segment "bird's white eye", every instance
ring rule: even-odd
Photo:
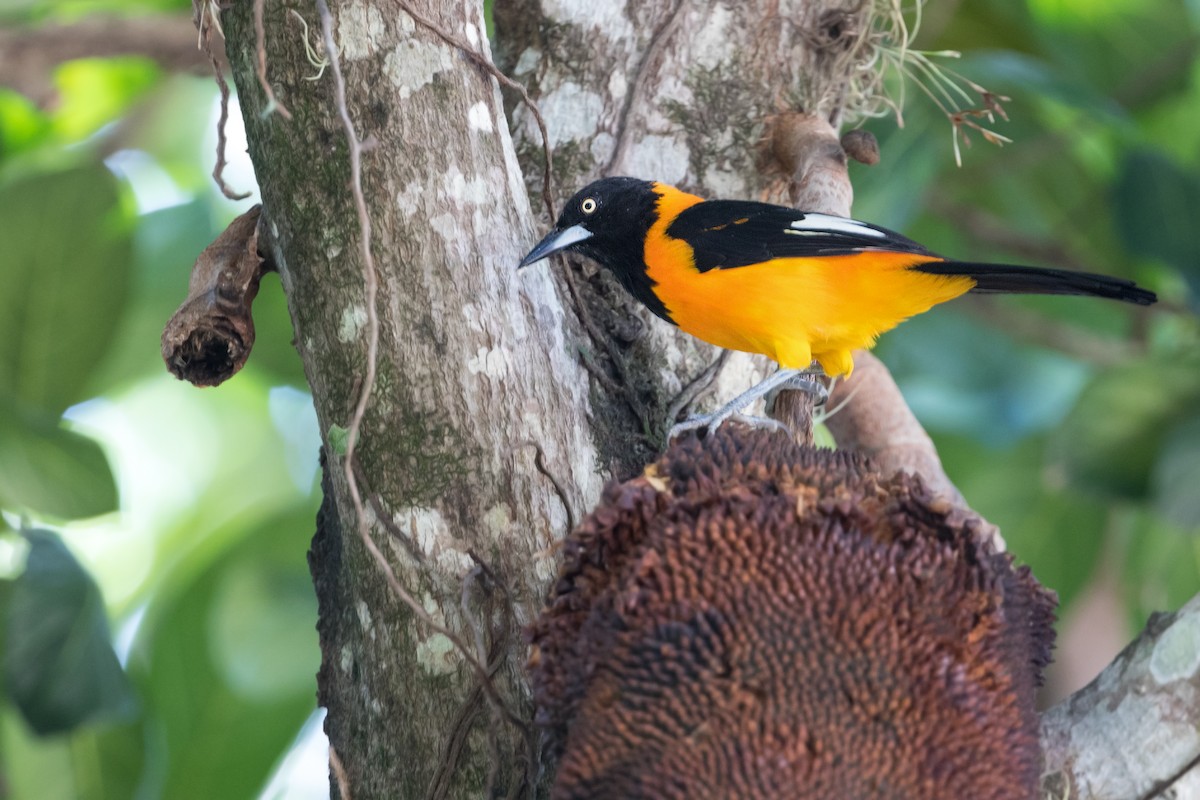
[[[597,201],[593,198],[584,198],[581,204],[581,210],[586,214],[591,214],[597,209]]]

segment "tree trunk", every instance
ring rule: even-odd
[[[337,3],[332,14],[350,114],[360,139],[369,143],[362,177],[379,280],[377,310],[380,322],[378,376],[362,426],[356,470],[371,521],[370,531],[406,588],[433,618],[481,649],[480,661],[498,664],[495,682],[508,705],[525,708],[521,627],[540,606],[556,565],[555,547],[576,511],[598,495],[600,480],[587,424],[586,377],[564,338],[563,309],[547,273],[514,269],[536,231],[495,80],[404,14],[396,1]],[[491,720],[474,676],[446,637],[429,629],[401,605],[356,533],[359,524],[329,432],[348,425],[366,372],[367,326],[359,228],[349,186],[348,148],[329,71],[318,81],[305,54],[301,27],[282,4],[266,3],[266,64],[276,95],[293,117],[268,114],[257,78],[252,3],[244,1],[224,14],[227,42],[264,205],[270,249],[279,269],[326,445],[326,505],[311,557],[319,596],[322,654],[318,700],[329,709],[326,727],[356,800],[374,797],[448,796],[481,796],[488,781],[503,789],[519,784],[527,754],[512,728]],[[480,5],[428,2],[417,5],[440,25],[488,52]],[[321,31],[318,15],[307,5],[301,11],[313,36]]]
[[[627,476],[657,453],[668,425],[710,384],[725,398],[767,371],[767,362],[740,354],[718,363],[717,352],[636,310],[606,275],[576,264],[568,274],[543,266],[517,273],[514,266],[545,225],[527,196],[545,171],[540,139],[529,108],[510,98],[515,144],[497,82],[461,45],[491,58],[479,2],[355,0],[333,5],[332,23],[348,112],[364,150],[362,184],[378,281],[378,376],[371,392],[353,465],[366,516],[360,520],[337,440],[352,418],[366,376],[370,322],[348,144],[329,70],[317,80],[297,11],[315,40],[322,25],[315,9],[264,3],[265,74],[291,119],[272,112],[259,82],[253,2],[235,3],[224,15],[226,42],[264,203],[264,241],[282,277],[325,442],[325,502],[310,557],[320,606],[319,700],[328,710],[326,729],[351,797],[457,797],[521,793],[542,773],[533,735],[505,722],[505,715],[530,720],[521,629],[539,609],[556,568],[555,542],[598,497],[602,472]],[[867,5],[848,13],[816,0],[755,0],[703,3],[663,0],[633,4],[496,0],[496,21],[503,65],[539,100],[554,151],[553,192],[558,202],[599,174],[629,174],[662,180],[705,194],[781,201],[846,215],[852,197],[834,132],[851,81],[869,59]],[[456,634],[493,678],[492,700],[463,652],[428,620]],[[396,574],[398,588],[373,558],[359,530],[367,530]],[[418,619],[399,594],[411,595],[430,620]]]

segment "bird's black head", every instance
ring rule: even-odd
[[[659,198],[650,182],[626,177],[612,177],[595,181],[577,193],[568,201],[553,230],[535,246],[521,262],[522,268],[560,251],[578,252],[598,262],[612,271],[628,286],[628,276],[632,273],[644,273],[644,242],[650,227],[657,218],[656,207]]]

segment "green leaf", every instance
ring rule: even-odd
[[[133,232],[133,262],[130,297],[110,347],[109,354],[94,374],[89,386],[108,388],[149,375],[164,375],[164,367],[157,343],[169,316],[187,294],[188,280],[192,265],[199,253],[220,233],[221,227],[214,219],[208,203],[200,199],[138,215]]]
[[[25,571],[14,583],[7,614],[3,661],[4,688],[35,732],[44,735],[68,731],[84,723],[128,716],[136,706],[133,692],[113,650],[103,600],[96,585],[55,534],[34,530],[24,533],[30,545]]]
[[[42,413],[25,411],[0,399],[0,506],[13,510],[34,512],[42,516],[60,520],[82,519],[113,511],[118,507],[118,496],[114,478],[103,450],[93,439],[63,428],[57,419]]]
[[[1135,150],[1126,155],[1114,189],[1114,210],[1116,225],[1127,251],[1133,254],[1157,258],[1182,271],[1195,286],[1200,286],[1200,227],[1196,223],[1196,214],[1200,204],[1200,175],[1185,171],[1161,154],[1146,150]]]
[[[66,141],[75,141],[90,135],[102,126],[112,121],[159,79],[160,71],[151,59],[134,56],[77,59],[60,64],[55,71],[55,82],[59,97],[52,123],[55,132]]]
[[[151,100],[138,107],[138,125],[121,132],[128,135],[122,140],[125,146],[148,154],[172,179],[181,191],[211,201],[212,184],[211,165],[196,157],[197,148],[203,146],[205,139],[196,133],[203,132],[215,137],[211,118],[218,93],[211,76],[196,76],[177,73],[164,78]],[[223,214],[229,212],[229,207],[221,204]],[[211,235],[204,245],[212,241]]]
[[[3,754],[5,799],[36,798],[40,800],[77,800],[79,792],[72,767],[71,748],[71,737],[42,738],[32,733],[17,710],[11,707],[5,707],[0,710],[0,750]]]
[[[1151,479],[1156,510],[1167,520],[1188,529],[1200,529],[1200,442],[1200,416],[1194,416],[1170,430],[1166,435],[1166,442],[1155,466]]]
[[[1140,362],[1104,372],[1085,389],[1078,403],[1057,431],[1051,447],[1051,465],[1070,481],[1094,492],[1137,500],[1145,499],[1149,495],[1151,476],[1172,428],[1193,416],[1200,401],[1200,366],[1195,359],[1183,359],[1168,363]]]
[[[1122,98],[1129,107],[1143,108],[1187,83],[1188,70],[1181,66],[1173,66],[1177,57],[1183,65],[1194,59],[1195,43],[1181,2],[1146,2],[1142,0],[1036,0],[1026,5],[1033,14],[1035,23],[1028,31],[1031,42],[1056,63],[1058,70],[1083,77],[1099,90]]]
[[[0,89],[0,157],[7,158],[14,154],[37,144],[42,138],[49,124],[47,118],[25,97],[10,89]]]
[[[1001,330],[980,326],[958,308],[943,308],[914,318],[882,338],[877,352],[887,364],[913,410],[929,430],[965,434],[992,445],[1007,445],[1032,432],[1056,426],[1072,405],[1088,375],[1085,367],[1055,352],[1015,342]]]
[[[954,69],[994,92],[1016,96],[1020,95],[1024,99],[1054,100],[1067,106],[1085,111],[1093,118],[1101,118],[1107,123],[1121,126],[1127,123],[1126,113],[1117,102],[1080,79],[1037,57],[1015,52],[994,50],[970,54],[962,59],[961,66],[955,64]]]
[[[1140,512],[1131,515],[1126,532],[1126,549],[1122,556],[1122,577],[1130,610],[1131,621],[1135,629],[1141,629],[1150,613],[1158,611],[1168,611],[1177,609],[1195,595],[1200,581],[1200,537],[1189,534],[1165,522],[1155,514]]]
[[[307,508],[261,521],[210,567],[155,598],[144,619],[130,659],[130,672],[143,691],[147,713],[166,753],[167,768],[155,778],[148,796],[233,798],[254,796],[315,705],[315,674],[321,658],[315,630],[316,606],[303,548],[313,529],[312,510]]]
[[[307,572],[255,560],[244,559],[230,564],[216,585],[209,613],[209,635],[215,663],[227,685],[237,694],[260,701],[286,698],[311,691],[317,664],[309,657],[316,653],[313,631],[315,608],[312,581]]]
[[[1061,606],[1066,609],[1092,576],[1105,540],[1107,505],[1056,486],[1043,467],[1045,441],[1044,437],[1029,437],[1014,447],[1002,449],[984,447],[964,437],[937,436],[936,441],[943,464],[970,505],[986,519],[1000,527],[1009,550],[1019,562],[1029,564],[1038,580],[1059,594]]]
[[[98,361],[106,351],[125,304],[131,268],[131,239],[121,213],[116,181],[102,166],[88,166],[48,175],[28,176],[0,187],[0,333],[0,384],[18,399],[56,415],[85,398],[84,388]]]

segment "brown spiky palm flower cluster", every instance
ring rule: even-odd
[[[801,448],[779,433],[732,431],[727,427],[706,441],[684,440],[637,479],[609,487],[599,507],[567,538],[563,569],[544,614],[531,629],[531,674],[539,718],[561,756],[554,798],[887,798],[992,800],[1035,797],[1040,761],[1035,693],[1052,647],[1055,597],[984,538],[978,519],[932,498],[917,477],[881,477],[867,460],[846,453]]]

